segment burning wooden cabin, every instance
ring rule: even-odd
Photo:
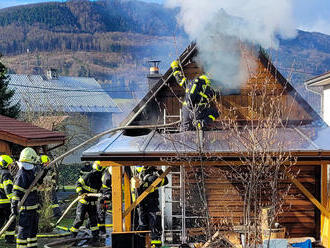
[[[324,222],[330,215],[326,209],[327,197],[327,167],[330,157],[330,146],[326,140],[330,130],[320,117],[277,70],[263,51],[245,48],[242,51],[245,66],[253,65],[254,70],[238,92],[226,94],[219,91],[216,103],[221,114],[210,130],[202,132],[193,131],[179,132],[179,126],[154,130],[146,128],[120,131],[84,152],[83,160],[102,160],[104,165],[113,166],[113,190],[114,232],[123,232],[123,219],[126,215],[127,211],[123,215],[121,187],[122,181],[121,166],[147,165],[174,167],[176,172],[169,175],[173,186],[163,189],[163,228],[171,229],[171,240],[178,231],[183,241],[197,235],[196,231],[203,229],[203,218],[213,230],[229,230],[240,233],[241,224],[246,224],[247,208],[244,180],[251,179],[250,174],[258,172],[249,170],[253,164],[266,174],[261,181],[271,177],[274,168],[281,174],[274,189],[269,185],[259,192],[249,192],[260,196],[259,206],[267,207],[273,194],[281,203],[274,220],[284,227],[286,237],[312,236],[318,239],[325,234]],[[171,123],[179,119],[184,90],[177,85],[170,68],[165,74],[150,90],[123,122],[123,126],[139,126]],[[195,59],[198,54],[197,46],[192,44],[182,54],[179,59],[186,77],[192,79],[201,74],[202,70],[197,64]],[[248,213],[257,223],[260,218],[257,214]],[[125,218],[126,231],[130,230],[129,218]],[[163,230],[163,240],[168,242],[168,235]],[[173,231],[175,224],[180,225],[179,230]],[[131,203],[126,198],[125,209]],[[179,186],[179,193],[175,193],[175,186]],[[263,168],[269,168],[265,173]],[[193,210],[199,209],[199,213]]]

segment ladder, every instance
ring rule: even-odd
[[[187,220],[186,212],[186,208],[185,179],[185,175],[184,166],[180,166],[179,171],[173,171],[169,173],[168,177],[169,181],[168,185],[161,188],[161,213],[162,235],[162,243],[173,246],[178,246],[183,243],[186,243],[187,239],[186,218]],[[180,211],[173,215],[173,205],[175,204],[180,207]],[[173,185],[173,177],[179,177],[179,185]],[[172,199],[176,192],[179,196],[179,200]],[[175,218],[180,220],[179,225],[177,222],[174,227],[174,222]]]
[[[186,209],[185,205],[186,201],[185,196],[185,174],[184,167],[180,165],[180,169],[177,171],[171,171],[167,177],[169,181],[168,185],[161,187],[161,211],[162,239],[162,243],[173,246],[179,246],[181,243],[186,242],[187,237],[186,226]],[[180,108],[179,115],[167,115],[165,108],[164,111],[164,124],[178,119],[182,121],[182,113]],[[180,131],[175,127],[169,127],[171,128],[164,129],[164,133],[176,132]],[[174,229],[174,219],[181,219],[180,223],[179,228]],[[173,214],[173,205],[176,205],[182,210],[176,214]],[[179,179],[179,185],[174,185],[174,179],[175,177]],[[173,201],[173,195],[179,196],[179,199]],[[163,166],[162,170],[166,170],[165,166]],[[180,237],[175,239],[174,237],[175,235]],[[174,241],[178,241],[180,243],[174,243]]]

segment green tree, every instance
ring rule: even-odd
[[[17,118],[20,112],[20,105],[19,103],[13,104],[12,101],[12,97],[14,96],[15,92],[14,90],[8,88],[9,81],[7,73],[7,68],[0,61],[0,114],[3,115],[14,118]],[[0,55],[0,59],[2,57],[1,53]]]

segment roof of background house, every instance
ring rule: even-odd
[[[9,87],[15,89],[14,100],[20,101],[22,111],[31,111],[35,112],[44,111],[70,112],[83,113],[105,112],[109,113],[113,112],[116,113],[121,112],[120,108],[115,104],[113,100],[102,88],[94,78],[84,77],[69,77],[59,76],[58,78],[49,80],[40,75],[27,75],[9,74],[10,78]]]
[[[305,84],[306,85],[309,87],[314,87],[325,86],[330,84],[330,72],[326,72],[326,73],[320,75],[312,78],[306,81]]]
[[[15,119],[0,115],[0,140],[2,140],[10,142],[24,146],[38,146],[52,144],[59,144],[64,143],[65,139],[65,134],[59,132],[49,131],[49,130],[32,125],[32,124],[21,121]]]

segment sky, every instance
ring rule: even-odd
[[[330,35],[330,0],[287,0],[288,2],[292,1],[293,5],[293,16],[295,17],[296,27],[303,30],[307,31],[311,31],[324,33]],[[0,8],[3,8],[17,5],[42,2],[56,1],[56,0],[0,0]],[[143,0],[149,2],[163,3],[167,0]],[[60,2],[66,0],[57,0]]]

